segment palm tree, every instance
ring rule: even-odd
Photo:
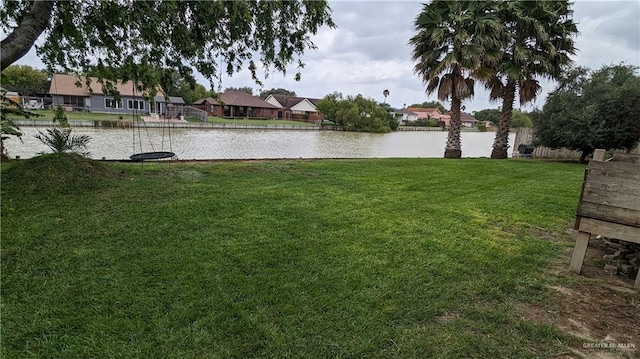
[[[506,1],[497,3],[497,13],[505,26],[501,56],[494,76],[486,83],[486,87],[491,90],[490,100],[502,99],[502,107],[492,151],[491,158],[507,158],[509,129],[517,90],[520,106],[534,100],[541,89],[537,78],[545,78],[556,79],[572,62],[569,56],[575,53],[573,37],[577,32],[577,28],[571,17],[570,2],[555,0],[551,1]]]
[[[73,152],[87,157],[91,152],[86,151],[91,137],[87,135],[71,135],[72,128],[69,123],[64,110],[61,106],[57,106],[56,110],[54,114],[53,122],[59,122],[60,126],[50,129],[46,129],[46,134],[39,130],[35,137],[50,148],[54,153]]]
[[[57,128],[46,129],[46,133],[44,133],[39,130],[35,137],[50,148],[54,153],[73,152],[87,157],[91,152],[86,151],[91,137],[87,135],[71,135],[72,128],[65,128],[55,127]]]
[[[387,95],[388,97],[390,93],[388,89],[386,89],[383,91],[383,95],[385,98],[384,102],[386,105],[386,101]]]
[[[461,158],[460,130],[461,126],[460,115],[462,100],[473,97],[475,80],[485,81],[491,75],[486,66],[494,66],[498,56],[497,50],[499,43],[496,35],[502,31],[502,25],[497,19],[489,1],[449,1],[435,0],[424,6],[422,11],[415,20],[416,35],[411,38],[410,43],[413,47],[413,60],[417,62],[413,71],[419,75],[427,86],[426,93],[430,94],[437,91],[437,96],[440,101],[451,100],[451,121],[444,156],[446,158]]]

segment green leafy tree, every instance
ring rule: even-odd
[[[227,91],[231,91],[229,90],[244,92],[250,95],[253,95],[253,88],[248,86],[244,86],[246,87],[228,87],[224,90]]]
[[[534,144],[555,148],[565,148],[582,151],[581,158],[582,163],[596,149],[625,149],[630,150],[637,146],[640,139],[640,80],[637,67],[622,64],[602,67],[599,71],[592,72],[585,68],[576,68],[561,79],[559,85],[548,97],[542,111],[535,111],[532,115],[534,134]]]
[[[1,81],[3,87],[11,91],[15,91],[24,96],[34,96],[48,92],[48,82],[46,72],[34,68],[26,65],[13,65],[8,67],[2,72]]]
[[[383,103],[379,103],[377,104],[388,112],[398,111],[395,109],[390,105],[384,102]]]
[[[504,25],[503,30],[495,35],[501,38],[500,60],[495,69],[495,74],[485,85],[491,90],[490,99],[502,101],[502,107],[492,151],[491,158],[508,158],[508,138],[516,92],[519,94],[519,103],[522,105],[535,99],[541,89],[537,78],[556,78],[571,65],[570,56],[576,52],[572,37],[577,34],[577,28],[573,20],[569,2],[565,0],[531,1],[496,1],[497,13]]]
[[[528,127],[532,127],[532,121],[530,117],[525,113],[519,110],[514,110],[512,114],[511,127],[515,128]]]
[[[179,92],[180,96],[184,99],[186,103],[191,104],[198,100],[208,97],[213,95],[211,91],[210,91],[204,86],[198,83],[193,84],[189,82],[184,82],[180,88]]]
[[[463,2],[453,1],[435,0],[425,5],[415,21],[416,35],[409,40],[413,48],[413,60],[417,61],[414,70],[427,86],[427,95],[436,92],[440,101],[451,100],[451,121],[444,156],[446,158],[461,158],[460,118],[462,101],[473,96],[475,79],[486,80],[489,74],[484,67],[493,65],[498,56],[497,52],[491,53],[486,49],[496,49],[498,45],[495,33],[501,29],[500,23],[490,8],[490,1],[467,1]]]
[[[265,99],[270,95],[277,95],[296,96],[296,92],[292,91],[282,88],[271,88],[273,89],[262,91],[261,90],[259,97],[264,100]]]
[[[181,97],[189,104],[196,100],[197,100],[203,97],[196,98],[195,100],[187,101],[187,98],[191,98],[189,92],[208,93],[208,90],[203,86],[197,83],[196,79],[192,76],[191,69],[178,69],[180,70],[162,68],[156,70],[159,78],[160,78],[160,85],[162,89],[167,96],[172,96]]]
[[[393,131],[397,131],[397,130],[399,126],[399,118],[401,118],[401,114],[396,114],[396,116],[395,117],[390,114],[388,114],[387,119],[388,125],[390,130]]]
[[[399,110],[393,107],[385,102],[382,103],[378,103],[378,106],[385,110],[389,115],[388,119],[390,131],[395,131],[398,129],[399,125],[399,120],[402,116],[402,114],[400,113],[395,113],[399,111]]]
[[[65,110],[62,106],[58,105],[54,113],[53,123],[55,124],[57,122],[62,127],[67,128],[71,127],[68,121]]]
[[[391,121],[395,121],[391,115],[374,100],[365,98],[361,95],[343,97],[341,93],[335,92],[326,96],[318,102],[317,106],[318,110],[322,112],[327,120],[334,122],[336,125],[345,127],[349,130],[365,132],[374,132],[383,133],[391,131],[390,125]]]
[[[1,42],[0,61],[2,70],[26,54],[42,33],[42,45],[38,47],[38,53],[49,69],[85,72],[92,68],[98,76],[107,80],[138,81],[153,92],[161,82],[156,70],[160,68],[191,73],[192,66],[213,83],[215,78],[220,82],[223,73],[231,75],[245,68],[250,71],[254,80],[259,84],[257,60],[266,73],[275,70],[285,73],[288,65],[297,61],[299,70],[305,65],[300,61],[305,50],[316,48],[309,37],[323,26],[335,27],[326,1],[172,1],[20,1],[4,1],[0,10],[3,20],[0,27],[7,35]]]
[[[497,109],[484,109],[479,111],[475,111],[471,114],[479,121],[482,122],[486,122],[488,121],[497,124],[500,116],[501,110]]]

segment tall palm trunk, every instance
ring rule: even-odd
[[[4,161],[9,160],[9,158],[7,154],[6,156],[5,149],[3,141],[0,141],[0,161]]]
[[[461,136],[460,138],[461,124],[460,114],[461,106],[461,101],[458,97],[453,95],[451,105],[451,117],[446,146],[444,156],[444,158],[461,158]]]
[[[492,159],[504,159],[508,157],[508,146],[509,148],[508,140],[510,123],[512,116],[514,100],[515,100],[516,82],[513,80],[509,79],[504,89],[503,102],[496,135],[494,141],[491,156]]]

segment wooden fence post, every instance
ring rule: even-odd
[[[595,161],[599,161],[601,162],[605,160],[606,151],[603,149],[596,149],[594,152],[593,156],[593,160]]]
[[[590,233],[580,231],[576,231],[574,237],[576,242],[575,245],[570,265],[570,269],[576,273],[580,273],[588,245],[590,237]]]

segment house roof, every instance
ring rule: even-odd
[[[462,122],[478,123],[479,122],[476,118],[469,114],[462,111],[460,117]]]
[[[419,118],[427,118],[440,119],[442,120],[450,118],[450,115],[442,114],[438,108],[426,108],[414,107],[404,108],[404,111],[409,112],[415,113]]]
[[[0,92],[4,93],[6,97],[12,97],[19,96],[19,93],[14,91],[10,91],[4,88],[5,87],[0,87]]]
[[[413,107],[409,107],[405,109],[406,111],[417,112],[425,112],[431,114],[442,114],[442,112],[437,108],[429,108]]]
[[[298,104],[306,99],[311,102],[315,107],[321,99],[305,97],[290,96],[286,95],[282,95],[272,94],[271,96],[275,99],[285,108],[291,108]]]
[[[396,112],[398,113],[402,113],[410,115],[418,115],[418,114],[414,112],[407,109],[403,109]]]
[[[164,95],[157,95],[153,98],[155,102],[167,102],[170,104],[185,104],[185,100],[181,97],[173,96],[169,96],[165,99]]]
[[[182,97],[174,96],[169,96],[168,98],[170,103],[175,104],[185,104],[185,102],[183,98]]]
[[[270,108],[274,109],[279,108],[257,97],[250,95],[246,92],[234,90],[227,90],[219,96],[221,101],[226,105],[235,106],[240,106],[256,108]],[[194,102],[194,104],[198,105],[206,103],[211,104],[219,105],[220,104],[216,99],[209,97]]]
[[[104,94],[102,84],[98,83],[98,78],[94,77],[89,77],[90,81],[90,88],[86,83],[86,77],[73,75],[59,74],[54,74],[51,81],[49,93],[53,95],[58,95],[79,96],[88,97],[91,95],[89,88],[91,89],[94,94]],[[144,94],[137,91],[134,92],[134,87],[132,82],[125,82],[118,81],[114,83],[115,89],[119,92],[121,96],[133,96],[142,97]],[[79,82],[80,86],[76,86]],[[159,88],[158,92],[162,92]]]

